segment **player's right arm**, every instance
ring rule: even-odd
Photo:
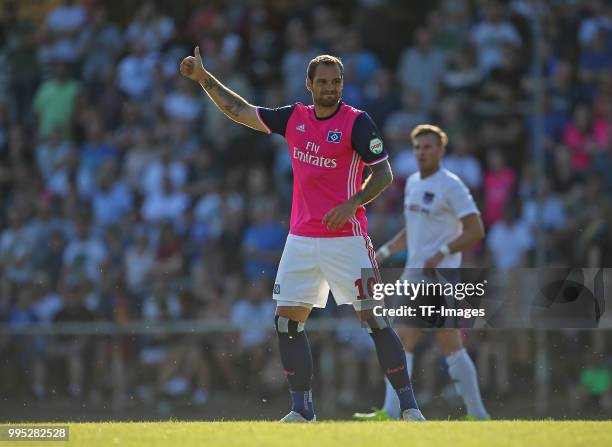
[[[406,231],[405,226],[388,242],[379,248],[376,253],[376,259],[377,263],[381,263],[389,257],[405,248],[406,246]]]
[[[389,241],[381,246],[376,253],[376,259],[378,263],[381,263],[389,257],[407,247],[407,233],[406,226],[403,226],[401,230]],[[410,179],[408,179],[406,185],[404,194],[406,198],[408,195],[408,188],[410,184]]]
[[[202,61],[199,49],[197,45],[194,51],[194,56],[189,56],[184,58],[180,65],[180,73],[184,76],[199,83],[202,88],[219,109],[229,118],[234,121],[256,130],[267,133],[269,132],[268,128],[261,122],[258,115],[256,106],[250,104],[242,97],[228,88],[219,81],[203,67]]]

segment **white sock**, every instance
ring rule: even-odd
[[[395,390],[388,379],[385,374],[384,381],[385,379],[385,397],[384,401],[383,408],[390,416],[394,418],[399,419],[400,415],[400,406],[399,399]],[[410,377],[412,377],[413,359],[413,354],[406,352],[405,354],[407,366],[407,371]]]
[[[475,417],[478,419],[485,419],[489,416],[484,406],[480,392],[475,366],[468,354],[465,348],[464,348],[446,357],[450,377],[454,381],[456,390],[463,399],[467,410],[467,414]]]
[[[405,352],[405,355],[407,367],[407,371],[410,378],[411,379],[412,379],[413,371],[413,354],[410,352]]]

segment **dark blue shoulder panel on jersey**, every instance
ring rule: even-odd
[[[275,108],[270,108],[258,107],[258,110],[260,118],[269,129],[273,133],[279,134],[285,136],[286,127],[289,119],[296,105],[296,104]]]
[[[367,164],[386,158],[387,154],[382,140],[382,136],[375,123],[366,112],[362,112],[356,119],[353,126],[351,140],[354,150],[359,153],[363,160]]]

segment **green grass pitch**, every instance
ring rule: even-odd
[[[317,447],[339,446],[348,447],[394,447],[404,446],[417,447],[452,446],[489,447],[506,446],[519,447],[523,446],[554,447],[583,445],[591,447],[602,446],[612,446],[612,422],[568,421],[494,421],[486,422],[430,421],[423,423],[385,422],[319,422],[315,424],[280,424],[276,422],[174,422],[126,423],[67,423],[70,429],[70,440],[66,442],[47,441],[38,443],[26,441],[0,443],[1,447],[12,445],[23,447],[30,445],[42,445],[50,447],[54,445],[98,447],[124,446],[129,447],[202,447],[211,446],[228,447],[235,446],[296,447],[300,446]]]

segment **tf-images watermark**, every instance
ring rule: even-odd
[[[522,268],[506,270],[475,268],[449,269],[408,269],[386,268],[375,272],[371,269],[364,269],[359,284],[361,296],[363,285],[367,285],[367,291],[363,290],[370,301],[370,308],[375,317],[391,317],[395,323],[414,327],[486,328],[534,328],[541,329],[586,328],[612,328],[612,313],[606,311],[612,304],[612,299],[608,286],[612,280],[612,269],[602,268]]]

